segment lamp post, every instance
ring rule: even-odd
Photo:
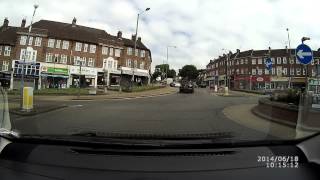
[[[29,48],[26,48],[24,52],[22,67],[21,80],[21,98],[20,107],[22,111],[23,107],[23,96],[24,80],[24,76],[25,72],[24,68],[26,61],[27,49]],[[36,4],[32,7],[34,7],[34,9],[32,17],[29,28],[27,35],[26,41],[26,45],[28,46],[30,37],[30,35],[32,28],[33,21],[36,11],[36,10],[39,6]],[[30,55],[31,57],[31,54]]]
[[[288,88],[291,88],[292,84],[291,86],[292,82],[292,78],[291,73],[292,68],[291,57],[292,59],[291,52],[291,45],[290,41],[289,28],[286,28],[287,34],[288,43],[289,47],[289,60],[290,66],[289,77]]]
[[[223,48],[222,51],[227,51],[226,67],[226,79],[225,86],[226,84],[229,90],[230,87],[230,80],[228,75],[229,69],[230,54],[231,51]]]
[[[171,45],[169,46],[167,46],[167,55],[166,53],[167,57],[166,56],[167,60],[167,63],[168,67],[166,69],[166,80],[167,78],[168,71],[169,65],[169,61],[168,63],[169,57],[169,48],[177,48],[177,46]]]
[[[143,11],[142,11],[139,13],[137,15],[136,27],[134,41],[134,58],[136,55],[136,51],[137,41],[138,32],[139,22],[140,15],[141,15],[147,11],[151,10],[149,9],[151,8],[147,8]],[[134,76],[135,61],[135,57],[132,64],[133,64],[133,73],[131,83],[132,81],[131,86],[133,86]],[[138,57],[140,55],[138,54],[137,54]]]

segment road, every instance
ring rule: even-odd
[[[249,128],[232,121],[225,116],[222,111],[226,107],[238,104],[251,103],[257,103],[258,96],[224,97],[214,95],[208,92],[208,89],[196,89],[194,94],[183,94],[177,93],[170,95],[157,97],[119,100],[93,101],[84,101],[56,102],[67,104],[66,108],[61,109],[50,112],[27,117],[12,116],[15,128],[22,133],[29,134],[66,134],[82,130],[91,130],[112,133],[139,134],[203,134],[221,132],[233,132],[235,136],[244,139],[260,139],[270,137],[269,135]]]

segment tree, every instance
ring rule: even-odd
[[[156,65],[155,67],[156,69],[160,69],[160,71],[166,73],[168,69],[169,72],[169,64],[159,64],[161,65]]]
[[[168,72],[167,78],[168,76],[168,78],[172,78],[176,77],[176,71],[174,69],[170,69]]]
[[[158,71],[155,71],[152,75],[152,80],[155,81],[157,77],[159,77],[160,76],[162,80],[162,72]]]
[[[183,78],[186,78],[190,80],[194,80],[198,77],[198,73],[199,73],[197,69],[194,65],[186,65],[180,70],[179,75],[180,76]]]

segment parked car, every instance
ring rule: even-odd
[[[192,82],[183,82],[181,85],[180,89],[179,87],[179,92],[182,93],[194,93],[194,86]]]
[[[180,87],[182,85],[178,82],[173,82],[169,84],[171,85],[169,86],[174,87]]]

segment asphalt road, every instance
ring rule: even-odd
[[[66,134],[82,130],[97,131],[109,133],[140,134],[156,134],[160,135],[167,134],[202,134],[222,132],[231,132],[237,137],[243,139],[259,139],[271,137],[269,135],[243,126],[234,122],[225,117],[222,111],[225,107],[238,104],[253,103],[257,103],[259,97],[255,96],[231,97],[216,96],[209,93],[207,89],[196,89],[194,94],[182,94],[178,93],[170,95],[157,97],[136,99],[98,101],[78,101],[64,102],[68,107],[50,112],[27,117],[11,116],[12,120],[16,129],[25,134]],[[47,102],[38,102],[42,104]],[[61,102],[54,102],[55,103],[63,103]]]

